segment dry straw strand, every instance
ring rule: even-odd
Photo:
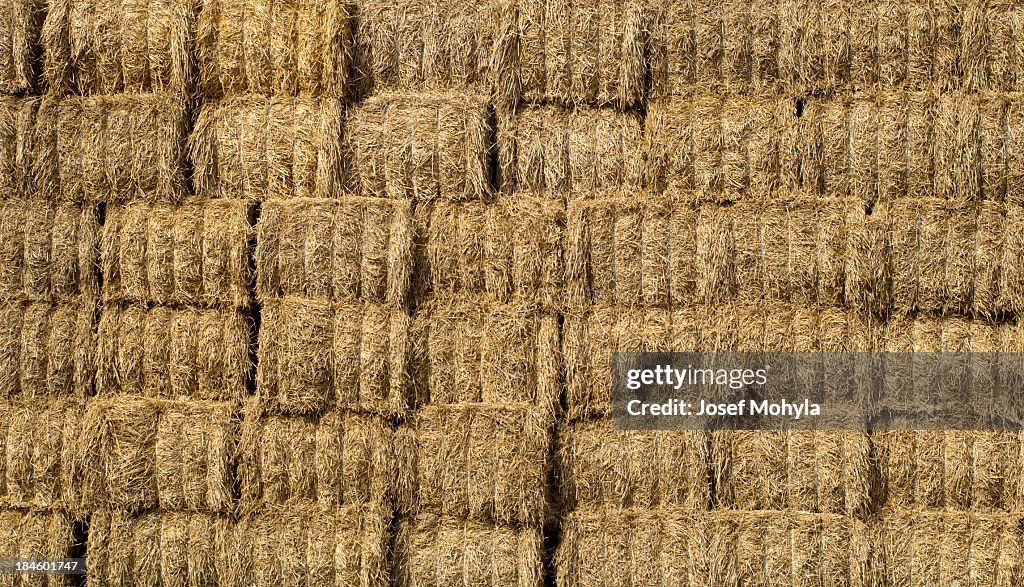
[[[535,527],[544,523],[549,517],[547,482],[549,471],[550,416],[531,406],[508,404],[460,404],[454,406],[440,405],[430,406],[419,411],[414,419],[398,433],[396,450],[402,460],[399,467],[398,494],[400,511],[411,516],[428,513],[492,522],[496,524]]]
[[[540,587],[543,582],[543,542],[541,530],[534,528],[517,528],[430,514],[426,514],[400,522],[396,540],[394,565],[395,571],[394,581],[403,587],[457,587],[461,585],[498,584],[513,587]]]
[[[47,16],[42,28],[43,68],[49,89],[59,95],[77,94],[82,95],[161,93],[184,95],[192,93],[195,83],[193,36],[198,6],[193,0],[160,0],[145,3],[134,0],[121,0],[111,3],[94,0],[56,0],[48,3]]]
[[[410,372],[415,373],[415,395],[421,404],[444,404],[479,403],[492,404],[529,403],[550,416],[557,407],[561,366],[558,319],[553,315],[522,304],[488,304],[481,301],[438,301],[420,308],[412,324],[413,361]]]
[[[266,4],[252,0],[203,0],[196,27],[196,45],[199,81],[203,95],[210,98],[247,94],[343,98],[349,93],[349,66],[352,59],[353,4],[345,0],[277,2]]]
[[[186,145],[192,168],[194,189],[199,196],[257,200],[299,197],[335,197],[341,194],[343,171],[341,136],[344,118],[342,105],[337,99],[300,97],[243,95],[212,102],[202,109]]]
[[[64,98],[49,96],[42,99],[36,119],[34,138],[33,172],[39,195],[51,201],[94,202],[117,202],[135,199],[150,202],[178,202],[186,196],[184,172],[184,145],[186,134],[185,104],[180,97],[170,94],[119,94],[108,96],[76,97]]]
[[[257,298],[265,301],[287,296],[380,303],[399,308],[406,306],[412,279],[414,229],[411,203],[373,198],[346,197],[336,200],[314,199],[269,200],[264,202],[256,229],[257,243],[255,253]]]
[[[251,270],[247,259],[253,235],[248,218],[251,211],[245,202],[216,200],[207,202],[177,206],[161,204],[133,203],[108,207],[101,244],[101,262],[104,278],[103,298],[106,303],[125,302],[244,308],[250,304],[248,289]]]
[[[492,191],[491,168],[493,117],[489,100],[486,96],[448,92],[419,94],[381,94],[368,99],[348,112],[345,135],[345,154],[350,168],[346,182],[349,189],[364,196],[395,198],[427,202],[438,199],[452,201],[487,199]]]
[[[285,414],[312,414],[334,407],[364,412],[400,415],[408,408],[408,376],[409,318],[405,311],[374,304],[358,304],[287,297],[264,304],[259,339],[259,355],[257,375],[257,393],[270,411]]]
[[[324,509],[360,504],[374,503],[386,506],[392,503],[396,472],[392,452],[392,430],[381,416],[331,413],[318,417],[262,415],[250,412],[246,414],[242,429],[237,473],[241,490],[240,510],[244,512],[268,511],[281,506],[315,504]]]
[[[221,400],[238,399],[247,395],[247,381],[253,369],[249,346],[251,320],[243,311],[228,309],[199,309],[188,307],[125,305],[110,304],[104,306],[99,324],[96,383],[98,393],[104,395],[133,394],[156,398],[188,397],[195,399]]]

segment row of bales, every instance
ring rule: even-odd
[[[10,46],[0,61],[0,556],[87,556],[88,584],[460,586],[750,585],[1017,584],[1021,579],[1024,443],[1015,432],[623,432],[610,422],[610,351],[1022,351],[1018,316],[1024,309],[1024,107],[1024,16],[1016,2],[773,2],[498,0],[483,2],[180,0],[104,3],[88,0],[11,0],[0,27]]]

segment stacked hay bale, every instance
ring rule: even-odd
[[[0,21],[0,182],[0,412],[0,558],[67,558],[81,552],[83,510],[82,467],[77,451],[84,401],[93,392],[99,288],[98,267],[99,212],[94,204],[58,200],[37,187],[36,118],[44,102],[40,38],[45,7],[37,0],[4,1]],[[41,579],[37,584],[66,584],[65,576]]]
[[[348,114],[346,129],[347,188],[362,195],[413,203],[415,267],[411,282],[410,366],[413,410],[399,428],[396,446],[399,465],[394,581],[402,585],[461,585],[485,582],[537,587],[542,583],[544,525],[552,519],[548,491],[550,440],[559,394],[559,303],[561,296],[560,242],[563,211],[562,202],[514,196],[502,190],[495,140],[497,112],[505,112],[519,99],[520,89],[511,72],[517,44],[509,32],[516,7],[506,2],[467,3],[459,1],[407,4],[360,0],[356,38],[356,73],[363,100]]]

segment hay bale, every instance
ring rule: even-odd
[[[251,277],[248,257],[252,239],[252,231],[248,219],[250,208],[246,202],[223,200],[173,206],[162,204],[134,203],[114,206],[107,209],[101,245],[101,263],[104,279],[103,298],[106,303],[125,302],[246,308],[250,303],[248,289]]]
[[[853,309],[884,317],[889,310],[892,299],[893,277],[891,260],[889,211],[887,206],[878,206],[869,212],[859,205],[850,207],[847,219],[847,249],[845,269],[845,301]]]
[[[1019,53],[1023,43],[1016,32],[1022,23],[1016,3],[1011,1],[996,1],[986,3],[983,17],[985,21],[983,25],[985,37],[984,45],[978,48],[985,52],[983,58],[986,88],[995,91],[1012,91],[1018,88],[1017,78],[1024,64],[1024,58]]]
[[[512,73],[508,69],[516,64],[516,56],[506,52],[516,46],[509,31],[512,23],[503,21],[514,7],[512,2],[467,2],[463,0],[449,0],[402,5],[382,0],[361,0],[357,3],[358,15],[355,29],[354,64],[354,83],[361,95],[397,90],[416,91],[457,88],[464,91],[486,94],[493,90],[505,99],[518,99],[518,88],[509,86],[510,80],[502,79]]]
[[[392,504],[395,480],[395,470],[391,446],[393,434],[387,421],[378,416],[331,412],[318,418],[299,416],[287,417],[264,415],[252,411],[247,414],[242,426],[237,472],[240,488],[240,510],[244,512],[267,511],[279,506],[315,504],[324,509],[367,503]]]
[[[402,587],[451,587],[492,584],[513,587],[540,587],[543,583],[543,562],[544,550],[542,534],[538,528],[517,528],[428,514],[404,520],[399,523],[394,556],[394,583]]]
[[[268,6],[254,0],[203,0],[195,32],[196,57],[198,62],[198,79],[204,97],[210,99],[233,95],[250,94],[344,98],[349,90],[349,68],[352,50],[353,7],[350,2],[335,0],[324,2],[291,2],[273,3]]]
[[[563,271],[562,234],[565,224],[565,213],[560,203],[525,194],[514,198],[501,198],[494,204],[475,202],[453,204],[440,202],[418,208],[416,214],[422,241],[417,251],[417,281],[414,285],[417,300],[424,301],[433,298],[455,299],[461,296],[482,297],[501,303],[538,304],[545,308],[560,308],[562,304]]]
[[[592,587],[622,584],[647,587],[662,585],[778,585],[797,586],[842,585],[863,586],[872,584],[869,533],[863,524],[840,515],[778,512],[705,513],[671,509],[648,511],[622,510],[577,511],[563,523],[562,540],[554,557],[558,584],[570,587]]]
[[[980,136],[981,120],[978,96],[955,93],[939,95],[936,99],[934,125],[935,141],[934,158],[934,197],[943,198],[957,206],[965,206],[981,198],[982,161],[981,156],[982,141]]]
[[[1020,104],[1018,100],[1009,100],[1007,107],[1007,122],[1005,135],[1007,160],[1007,175],[1006,200],[1008,204],[1019,204],[1024,203],[1024,105]]]
[[[641,432],[615,430],[609,419],[565,425],[560,432],[555,474],[559,480],[561,505],[566,511],[609,507],[642,509],[679,508],[690,510],[705,510],[709,508],[711,495],[710,447],[708,434],[702,431],[663,431]]]
[[[961,90],[973,92],[987,88],[987,46],[990,42],[987,35],[985,14],[989,6],[996,3],[948,0],[933,6],[934,45],[933,86],[941,90]]]
[[[158,507],[167,510],[212,512],[229,512],[234,504],[234,464],[238,433],[236,406],[229,402],[151,400],[139,398],[99,398],[90,402],[82,419],[79,451],[83,476],[82,495],[87,508],[113,507],[122,511],[135,512]]]
[[[122,0],[115,3],[106,3],[95,0],[49,0],[42,29],[43,67],[49,89],[58,95],[77,94],[81,95],[158,93],[191,94],[195,72],[193,52],[193,33],[198,3],[187,0],[161,0],[150,4]]]
[[[297,197],[335,197],[340,194],[343,174],[341,137],[343,124],[343,108],[337,99],[299,97],[265,97],[248,95],[228,98],[203,106],[187,143],[188,154],[192,169],[192,178],[196,194],[205,198],[223,197],[256,200]]]
[[[838,0],[831,0],[822,3],[797,1],[786,3],[780,19],[782,42],[780,49],[782,77],[800,92],[815,94],[834,91],[846,87],[854,73],[853,66],[856,56],[854,48],[855,39],[851,29],[856,18],[856,11],[851,11],[849,5]],[[789,56],[795,57],[795,63],[789,63]]]
[[[429,406],[417,412],[415,418],[397,433],[396,450],[403,462],[399,468],[398,494],[399,510],[412,517],[428,513],[516,526],[538,527],[550,518],[548,484],[551,423],[550,415],[528,405],[516,404],[460,404]]]
[[[584,104],[611,105],[623,109],[638,105],[644,98],[646,69],[645,52],[647,44],[648,17],[644,6],[618,0],[591,0],[587,2],[516,0],[513,14],[514,23],[508,33],[516,35],[519,46],[513,57],[516,62],[509,68],[526,101],[554,101],[573,105]]]
[[[257,394],[270,412],[285,414],[312,414],[334,407],[364,412],[397,415],[404,413],[408,406],[407,362],[409,318],[405,311],[374,304],[357,304],[288,297],[264,303],[259,337],[258,366],[256,380]]]
[[[28,94],[39,88],[41,80],[39,65],[39,38],[45,12],[45,3],[41,0],[13,0],[5,3],[3,19],[0,23],[0,30],[5,41],[3,55],[0,61],[0,94]]]
[[[15,301],[55,301],[68,302],[80,299],[95,299],[99,293],[97,265],[98,261],[98,236],[100,231],[96,206],[53,204],[43,201],[0,201],[0,299]]]
[[[699,95],[691,98],[659,100],[651,103],[645,128],[645,182],[652,187],[684,192],[693,190],[698,201],[727,201],[770,198],[778,191],[790,187],[784,174],[785,151],[790,148],[787,128],[797,126],[790,102],[776,99],[746,98],[723,99],[713,95]]]
[[[931,198],[935,196],[934,186],[935,172],[935,104],[934,95],[927,92],[913,92],[907,94],[906,171],[906,194],[909,199]]]
[[[0,304],[0,397],[51,398],[69,396],[84,397],[92,394],[97,346],[95,329],[96,307],[92,302],[74,302],[63,304],[29,303],[5,303]]]
[[[1003,294],[1003,274],[1013,267],[1003,263],[1006,242],[1012,239],[1006,232],[1008,227],[1006,209],[1004,205],[998,202],[984,201],[979,208],[975,221],[973,247],[973,290],[972,309],[975,316],[992,319],[1000,311]]]
[[[151,202],[177,202],[187,195],[184,167],[184,148],[188,119],[183,98],[171,94],[118,94],[107,96],[77,97],[44,97],[40,103],[34,130],[33,172],[39,196],[52,201],[97,202],[137,200]]]
[[[16,558],[62,558],[76,556],[72,554],[76,545],[73,531],[74,525],[73,519],[66,513],[59,511],[5,510],[0,513],[0,557],[7,559]],[[63,586],[72,584],[68,575],[9,575],[5,577],[7,585],[20,585]]]
[[[711,454],[716,493],[714,499],[718,507],[742,510],[792,510],[850,515],[862,518],[870,512],[872,483],[869,438],[866,432],[800,430],[796,431],[719,431],[711,435]]]
[[[1024,311],[1024,265],[1022,261],[1024,257],[1024,210],[1015,205],[1007,205],[1003,219],[1004,227],[1002,231],[1003,243],[1003,249],[999,265],[999,295],[997,306],[1000,310],[1018,314]]]
[[[247,394],[247,382],[253,370],[250,349],[251,320],[245,312],[231,309],[199,309],[188,307],[125,305],[110,304],[104,306],[100,318],[96,381],[97,392],[102,395],[136,394],[154,398],[188,397],[193,399],[224,400],[241,398]]]
[[[358,195],[424,201],[439,199],[451,201],[487,199],[492,191],[491,168],[493,116],[489,100],[485,96],[448,92],[420,94],[384,94],[369,98],[348,112],[345,133],[345,157],[348,167],[347,187]]]
[[[80,512],[82,495],[79,487],[82,471],[79,466],[78,449],[82,402],[81,398],[62,398],[43,403],[28,399],[4,400],[0,410],[5,422],[0,432],[0,470],[4,479],[0,482],[0,499],[5,507],[55,509],[72,512]]]
[[[412,324],[412,363],[409,371],[414,374],[414,394],[421,405],[473,403],[497,404],[529,403],[545,414],[552,414],[558,405],[561,364],[558,317],[528,305],[486,303],[482,300],[437,301],[419,307]]]
[[[373,198],[347,197],[340,199],[297,199],[269,200],[263,203],[256,231],[256,295],[262,302],[286,296],[385,303],[397,308],[405,306],[411,285],[414,229],[411,203]]]
[[[573,201],[569,204],[566,251],[566,287],[569,306],[582,309],[591,304],[612,304],[624,306],[666,306],[676,303],[684,303],[693,298],[698,277],[694,267],[697,256],[696,229],[697,213],[687,204],[659,198],[642,199],[621,196],[602,199]]]
[[[26,97],[0,96],[0,200],[14,199],[31,197],[35,193],[34,166],[35,150],[34,145],[35,134],[34,125],[40,102],[40,98]]]
[[[996,510],[1015,511],[1020,505],[1021,480],[1018,472],[1022,455],[1021,437],[1017,432],[999,431],[920,430],[916,431],[886,431],[873,433],[880,485],[885,505],[891,508],[929,508],[953,510],[988,511]]]
[[[102,509],[92,516],[89,539],[89,585],[221,585],[225,587],[303,585],[312,587],[343,584],[382,587],[387,584],[387,570],[384,563],[385,538],[389,515],[377,510],[357,506],[337,509],[290,508],[234,520],[224,516],[195,513],[154,512],[137,515]]]
[[[924,511],[894,511],[886,513],[873,529],[873,564],[878,575],[892,584],[929,584],[938,585],[967,581],[974,585],[995,586],[1017,584],[1022,578],[1020,517],[1015,515]]]
[[[980,186],[980,199],[987,201],[991,200],[1002,202],[1006,200],[1007,188],[1009,155],[1007,151],[1009,102],[1004,95],[984,94],[980,100],[979,124],[979,138],[981,142],[979,152],[979,165],[981,169]]]
[[[570,110],[548,105],[528,105],[514,112],[503,113],[498,128],[499,155],[503,190],[544,193],[557,200],[593,197],[594,193],[615,190],[626,190],[639,187],[643,165],[642,140],[642,119],[635,113],[580,106]]]

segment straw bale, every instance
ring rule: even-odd
[[[248,217],[250,212],[248,203],[226,200],[176,205],[136,203],[113,206],[107,209],[101,246],[101,264],[104,279],[103,298],[105,302],[130,302],[164,304],[184,304],[208,307],[248,307],[250,303],[248,291],[251,271],[248,258],[252,237]]]
[[[1024,258],[1024,212],[1018,205],[1007,205],[1002,221],[1005,225],[1001,232],[1003,243],[1002,254],[998,265],[999,295],[997,306],[1000,310],[1018,314],[1024,311]],[[983,236],[979,233],[979,239]]]
[[[565,425],[560,432],[556,466],[557,477],[560,481],[561,506],[567,511],[605,507],[651,509],[680,507],[690,510],[706,510],[710,505],[711,490],[710,445],[707,433],[700,431],[663,431],[639,432],[615,430],[608,419]]]
[[[133,512],[159,507],[165,510],[229,512],[235,502],[233,466],[238,438],[238,428],[235,404],[228,402],[151,400],[140,398],[102,398],[91,401],[82,419],[80,453],[84,478],[81,487],[86,507],[92,509],[106,506]]]
[[[81,475],[77,453],[82,405],[80,398],[61,398],[43,403],[33,400],[4,400],[0,406],[0,414],[4,419],[4,427],[0,429],[0,476],[0,501],[5,507],[57,509],[74,512],[80,511],[82,495],[79,490]]]
[[[50,91],[60,95],[73,94],[86,95],[163,92],[177,94],[192,93],[195,75],[195,64],[193,54],[193,33],[199,4],[190,0],[161,0],[145,3],[134,0],[121,0],[113,3],[96,0],[49,0],[41,34],[45,75]]]
[[[934,95],[926,92],[913,92],[906,94],[907,105],[906,120],[907,127],[906,136],[906,190],[908,198],[934,198],[935,131],[934,127],[935,113],[935,104]]]
[[[58,511],[5,510],[0,512],[0,557],[7,559],[16,558],[62,558],[80,555],[73,555],[75,544],[73,519],[66,513]],[[6,575],[5,585],[63,586],[72,584],[68,575]]]
[[[878,87],[884,90],[892,88],[905,88],[916,89],[921,80],[915,78],[907,71],[911,59],[908,55],[908,37],[912,28],[921,25],[908,23],[912,9],[903,0],[883,0],[876,7],[877,23],[877,71],[876,78]]]
[[[88,585],[221,585],[226,587],[302,585],[312,587],[335,585],[363,585],[367,587],[382,587],[388,583],[384,556],[388,518],[383,511],[355,506],[341,509],[289,508],[235,520],[224,516],[196,513],[153,512],[135,516],[111,510],[100,510],[92,516],[88,546],[90,570]]]
[[[364,412],[398,415],[408,408],[407,362],[409,318],[405,311],[374,304],[358,304],[287,297],[264,303],[260,330],[256,384],[258,396],[271,412],[286,414],[312,414],[334,407]]]
[[[944,198],[956,205],[965,205],[981,198],[981,149],[979,101],[977,95],[944,94],[937,97],[934,124],[935,131],[934,188],[936,197]]]
[[[95,299],[99,293],[97,265],[99,225],[96,207],[59,204],[52,204],[45,201],[0,201],[0,299],[11,300],[54,301],[74,301],[78,299]]]
[[[883,317],[889,310],[892,299],[893,281],[892,263],[889,258],[894,254],[890,249],[890,224],[888,206],[877,206],[869,213],[862,206],[856,205],[850,208],[846,223],[847,248],[845,272],[845,301],[851,308]]]
[[[555,101],[573,105],[584,104],[609,105],[625,109],[639,104],[644,97],[646,68],[645,53],[647,46],[648,17],[644,5],[620,0],[590,0],[586,2],[516,0],[515,25],[510,32],[518,37],[519,48],[514,57],[518,65],[510,68],[522,89],[523,98],[528,101]]]
[[[34,132],[33,172],[39,196],[53,201],[96,202],[136,200],[152,202],[177,202],[186,196],[184,149],[188,119],[183,98],[170,94],[117,95],[61,98],[53,96],[44,97],[40,104]]]
[[[34,156],[35,122],[40,102],[40,98],[4,96],[0,95],[0,200],[31,197],[35,192],[34,169]],[[18,1],[15,6],[26,5],[30,3]]]
[[[284,97],[265,97],[246,95],[228,98],[208,104],[200,111],[187,145],[196,194],[203,197],[243,198],[253,200],[295,197],[336,197],[341,189],[343,172],[341,138],[343,123],[343,108],[339,101],[328,98]]]
[[[437,300],[420,307],[412,323],[413,361],[410,370],[414,375],[415,394],[420,404],[484,403],[489,404],[529,403],[545,414],[551,414],[557,408],[560,388],[561,360],[558,317],[528,305],[487,303],[484,299],[453,301]]]
[[[97,346],[96,333],[96,306],[89,302],[74,302],[63,304],[29,303],[0,303],[0,393],[0,397],[51,398],[69,396],[83,397],[92,394]]]
[[[847,98],[841,96],[826,100],[808,99],[799,126],[800,147],[799,158],[803,184],[810,192],[829,197],[844,198],[851,195],[851,146],[850,139],[851,105]]]
[[[646,157],[645,182],[654,188],[684,191],[694,190],[699,200],[724,201],[768,198],[789,185],[783,169],[786,159],[787,126],[795,127],[797,121],[785,112],[792,110],[791,102],[772,98],[741,98],[725,99],[712,95],[699,95],[691,98],[659,100],[651,104],[646,125]]]
[[[708,513],[672,509],[651,511],[619,510],[578,511],[570,515],[563,525],[561,543],[554,557],[558,584],[568,587],[596,587],[606,585],[630,585],[641,587],[676,585],[864,586],[871,584],[869,534],[864,524],[839,515],[774,512],[724,512]]]
[[[403,587],[458,587],[468,585],[501,585],[509,587],[540,587],[543,583],[543,569],[544,547],[540,528],[518,528],[428,514],[404,520],[399,524],[394,556],[394,584]]]
[[[417,208],[417,222],[424,239],[417,252],[417,282],[414,286],[419,300],[480,296],[499,303],[527,303],[549,308],[561,308],[563,275],[562,234],[565,224],[565,214],[562,204],[523,193],[513,198],[501,198],[494,204],[475,202],[453,204],[440,202]]]
[[[0,94],[22,94],[31,93],[39,88],[41,80],[39,64],[39,38],[45,12],[46,3],[41,0],[8,0],[3,5],[3,17],[0,21],[0,34],[4,39],[3,55],[0,61]]]
[[[825,2],[813,2],[797,1],[784,3],[787,9],[783,11],[780,26],[783,32],[782,42],[785,46],[780,52],[781,56],[793,55],[797,63],[791,64],[784,61],[780,66],[785,80],[791,83],[793,88],[806,93],[830,92],[845,86],[853,73],[854,49],[850,44],[854,39],[850,29],[857,16],[855,11],[851,11],[848,4],[839,0],[829,0]],[[789,71],[794,64],[795,70]]]
[[[676,303],[687,303],[693,298],[698,277],[695,267],[697,256],[696,230],[697,214],[687,203],[658,198],[613,197],[601,199],[578,201],[569,203],[566,251],[566,287],[569,306],[583,308],[591,304],[614,304],[622,306],[666,306]]]
[[[893,508],[930,508],[963,511],[1015,510],[1020,504],[1021,478],[1015,472],[1019,470],[1022,453],[1021,439],[1017,432],[964,431],[956,430],[876,431],[873,438],[881,488],[886,506]]]
[[[417,412],[415,418],[398,431],[395,449],[402,460],[399,470],[398,499],[400,511],[409,516],[431,513],[509,525],[538,527],[550,517],[548,487],[551,416],[528,404],[460,404],[429,406]]]
[[[861,201],[867,206],[873,205],[879,198],[879,154],[878,133],[879,109],[874,97],[853,99],[850,104],[849,113],[848,188],[850,197]]]
[[[243,311],[230,309],[199,309],[188,307],[121,305],[111,304],[103,307],[99,324],[96,387],[99,394],[136,394],[154,398],[188,397],[195,399],[223,400],[241,398],[247,394],[247,382],[253,370],[250,349],[251,318]]]
[[[933,585],[945,585],[965,582],[972,585],[997,586],[1018,584],[1022,579],[1020,517],[1015,515],[950,512],[895,511],[886,513],[875,526],[872,541],[874,545],[873,564],[879,577],[894,585],[924,584]]]
[[[515,112],[503,112],[498,137],[503,190],[548,193],[557,200],[591,197],[594,193],[615,190],[627,190],[639,187],[643,165],[642,139],[643,123],[637,113],[582,106],[569,110],[551,105],[528,105]]]
[[[877,143],[878,175],[877,196],[879,200],[885,202],[904,198],[907,194],[909,169],[908,151],[910,108],[914,105],[904,93],[882,94],[879,98],[877,108]]]
[[[722,431],[713,433],[711,439],[711,453],[716,492],[715,500],[719,507],[743,510],[793,510],[843,514],[862,517],[868,513],[871,505],[871,471],[869,438],[865,432],[801,430],[797,431]]]
[[[344,0],[281,2],[268,5],[252,0],[203,0],[196,27],[195,40],[199,82],[204,97],[209,99],[242,94],[305,96],[344,98],[348,91],[352,44],[353,10],[350,2]]]
[[[330,413],[314,419],[302,416],[286,417],[247,413],[242,429],[237,471],[241,495],[240,509],[245,512],[268,510],[278,506],[317,504],[324,509],[355,504],[373,503],[390,504],[394,490],[395,472],[391,446],[393,434],[387,422],[380,416]]]
[[[412,203],[371,198],[346,197],[339,199],[297,199],[269,200],[263,203],[256,231],[256,296],[263,301],[288,296],[335,300],[360,300],[403,308],[407,300],[413,268],[413,230]]]
[[[986,12],[989,5],[994,3],[965,0],[946,0],[933,9],[935,33],[933,85],[939,89],[961,89],[967,91],[976,91],[987,87],[987,46],[989,42],[986,24]]]
[[[491,178],[492,137],[494,124],[491,106],[486,96],[450,92],[431,94],[382,94],[367,99],[348,113],[345,132],[345,159],[350,168],[346,180],[348,188],[360,195],[426,201],[441,199],[450,201],[486,199],[492,191]]]
[[[507,52],[515,47],[510,29],[513,25],[509,10],[514,7],[514,2],[447,0],[409,4],[402,4],[381,0],[359,0],[355,33],[354,60],[354,83],[362,95],[398,90],[412,92],[452,88],[486,94],[493,90],[506,99],[518,98],[518,90],[502,77],[513,73],[508,69],[518,64],[516,55]]]
[[[855,91],[869,91],[877,88],[880,61],[879,14],[880,5],[873,2],[862,7],[850,7],[850,12],[848,33],[849,39],[849,60],[848,64],[850,84]]]

